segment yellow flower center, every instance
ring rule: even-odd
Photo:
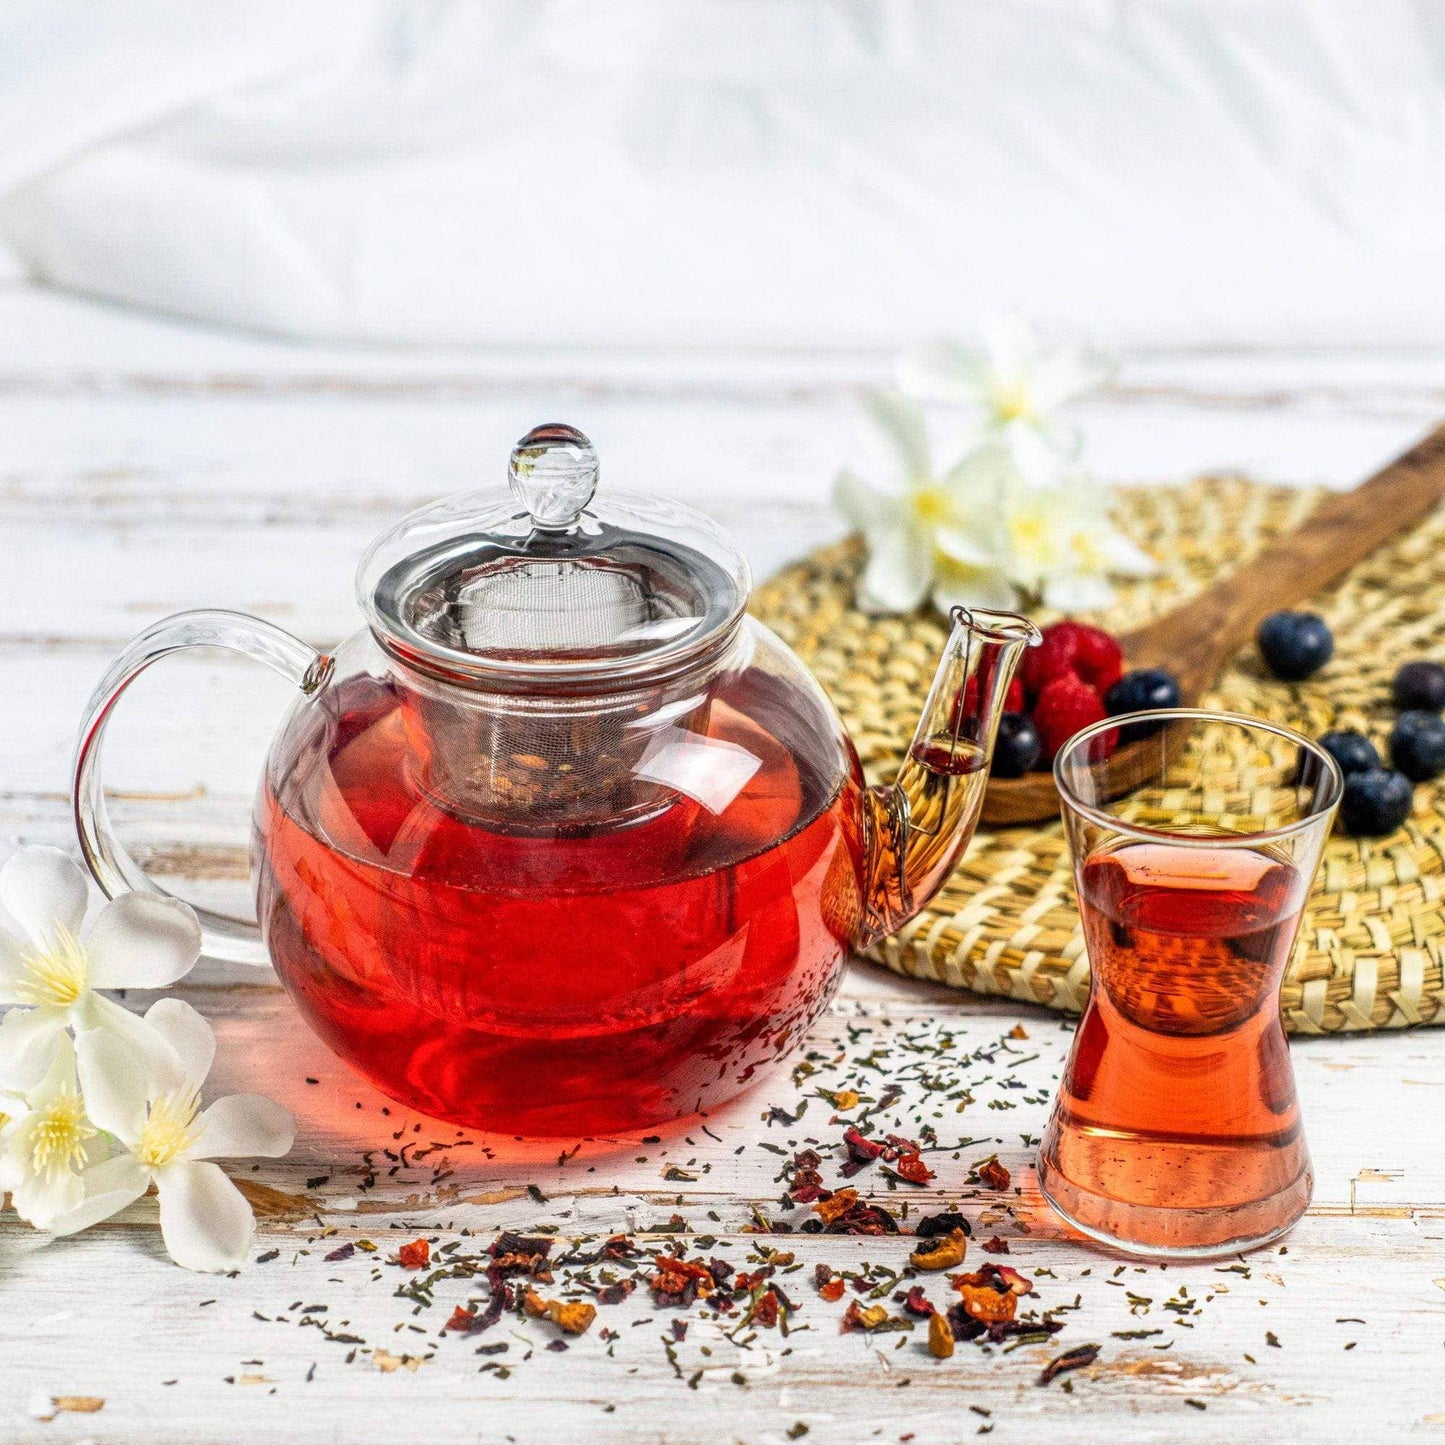
[[[134,1150],[135,1157],[144,1167],[157,1168],[169,1164],[189,1150],[197,1140],[199,1131],[194,1127],[199,1104],[198,1092],[194,1089],[182,1089],[163,1094],[150,1103],[147,1119]]]
[[[1006,423],[1030,417],[1033,413],[1032,401],[1026,384],[1020,381],[1009,384],[997,383],[991,389],[989,400],[992,408],[999,420]]]
[[[1016,554],[1036,566],[1050,566],[1057,558],[1048,518],[1042,512],[1018,513],[1010,519],[1009,526],[1011,540]]]
[[[23,959],[24,973],[15,990],[15,1002],[29,1005],[68,1008],[80,998],[88,987],[89,963],[85,950],[72,934],[61,925],[57,925],[55,941],[50,948],[26,954]]]
[[[944,489],[934,486],[919,488],[911,495],[911,505],[915,518],[920,522],[929,526],[937,526],[947,522],[951,512],[950,498]]]
[[[86,1117],[82,1098],[76,1089],[63,1088],[40,1110],[32,1117],[29,1132],[33,1171],[37,1174],[53,1177],[76,1170],[84,1163],[87,1141],[98,1133]]]

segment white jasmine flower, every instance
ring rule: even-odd
[[[119,1035],[156,1067],[175,1069],[175,1059],[144,1022],[96,989],[163,988],[187,974],[199,956],[202,935],[193,909],[181,902],[146,893],[128,893],[106,904],[81,942],[80,935],[88,894],[86,879],[78,865],[57,848],[30,847],[13,856],[0,871],[0,901],[24,934],[18,937],[0,928],[0,1004],[14,1005],[0,1023],[0,1085],[16,1089],[38,1083],[51,1070],[68,1026],[78,1034],[101,1028]]]
[[[1099,610],[1114,600],[1111,578],[1148,576],[1158,569],[1154,560],[1116,528],[1108,514],[1106,495],[1085,476],[1056,469],[1051,478],[1034,485],[1024,485],[1008,451],[996,442],[977,449],[957,469],[976,497],[978,556],[967,565],[948,565],[942,570],[934,590],[937,604],[988,605],[1001,587],[1013,597],[1038,601],[1064,612]]]
[[[965,567],[987,558],[975,534],[977,527],[965,478],[953,470],[935,475],[922,408],[896,392],[870,392],[864,399],[862,436],[870,458],[869,478],[844,468],[835,480],[835,504],[864,536],[869,559],[859,585],[859,604],[869,611],[889,613],[911,612],[928,597],[936,579],[950,564]],[[1007,605],[1008,587],[992,605]]]
[[[978,410],[985,428],[1005,442],[1025,483],[1046,484],[1058,460],[1076,457],[1080,446],[1078,430],[1060,422],[1055,414],[1059,407],[1107,383],[1116,368],[1107,357],[1080,347],[1041,348],[1030,326],[1020,318],[1007,316],[986,327],[983,355],[954,343],[935,343],[905,355],[899,366],[899,384],[906,393],[925,401],[944,401]]]
[[[0,1187],[10,1192],[12,1205],[21,1218],[37,1228],[48,1229],[58,1215],[79,1206],[86,1193],[82,1173],[91,1162],[109,1152],[87,1114],[78,1084],[75,1049],[68,1034],[60,1034],[48,1072],[34,1088],[17,1093],[0,1095]]]
[[[214,1060],[215,1038],[201,1014],[179,999],[162,999],[144,1017],[180,1061],[180,1073],[160,1082],[123,1040],[105,1029],[87,1033],[78,1040],[79,1072],[89,1117],[117,1140],[123,1152],[85,1171],[83,1200],[51,1222],[53,1233],[70,1234],[113,1216],[155,1185],[159,1198],[161,1230],[166,1247],[174,1262],[193,1270],[219,1272],[239,1268],[246,1260],[256,1224],[249,1202],[211,1159],[233,1157],[280,1157],[289,1151],[296,1135],[293,1117],[275,1101],[253,1094],[226,1096],[201,1109],[200,1092]]]

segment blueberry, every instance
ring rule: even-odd
[[[1265,618],[1257,631],[1256,640],[1265,661],[1276,677],[1288,681],[1301,681],[1311,676],[1331,658],[1334,646],[1332,634],[1323,619],[1312,613],[1280,611]]]
[[[1345,730],[1327,732],[1318,739],[1320,746],[1333,757],[1346,777],[1354,773],[1379,768],[1383,765],[1378,750],[1370,740],[1359,732]]]
[[[1393,681],[1392,693],[1397,708],[1407,710],[1425,710],[1438,713],[1445,709],[1445,665],[1429,661],[1414,661],[1403,664],[1398,670]]]
[[[1341,809],[1345,826],[1351,834],[1367,836],[1383,836],[1392,833],[1402,825],[1411,813],[1413,790],[1409,779],[1402,773],[1381,768],[1352,773],[1346,780]]]
[[[1178,706],[1180,701],[1179,683],[1172,674],[1160,667],[1131,670],[1110,688],[1105,697],[1105,707],[1111,716]],[[1163,724],[1156,723],[1127,725],[1119,729],[1120,743],[1129,743],[1157,732]]]
[[[1031,719],[1023,713],[1007,712],[1000,718],[994,752],[990,771],[992,775],[1005,778],[1018,778],[1027,773],[1039,759],[1042,749],[1041,739]]]
[[[1414,710],[1401,713],[1390,736],[1390,751],[1395,767],[1413,781],[1421,782],[1433,779],[1445,770],[1445,720],[1433,712]]]

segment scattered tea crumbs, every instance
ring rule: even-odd
[[[1073,1347],[1052,1359],[1040,1375],[1037,1382],[1038,1386],[1047,1386],[1061,1374],[1091,1365],[1097,1358],[1100,1352],[1100,1345],[1092,1343]]]

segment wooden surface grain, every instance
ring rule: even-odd
[[[7,1217],[1,1223],[0,1438],[28,1441],[787,1441],[1104,1439],[1138,1441],[1426,1439],[1445,1432],[1445,1164],[1438,1123],[1445,1100],[1445,1031],[1298,1041],[1291,1047],[1319,1178],[1314,1206],[1290,1240],[1239,1265],[1139,1266],[1067,1239],[1036,1196],[1029,1160],[1070,1035],[1066,1021],[856,968],[807,1045],[819,1072],[795,1085],[786,1066],[729,1109],[646,1142],[596,1140],[559,1166],[562,1147],[486,1146],[386,1104],[309,1037],[269,974],[202,966],[187,992],[222,1038],[217,1088],[258,1088],[284,1099],[302,1123],[291,1158],[237,1169],[259,1203],[258,1264],[220,1280],[178,1271],[161,1252],[153,1199],[78,1239],[50,1244]],[[85,697],[119,643],[164,612],[200,604],[245,607],[328,646],[357,625],[350,575],[363,544],[393,516],[436,494],[501,477],[509,443],[537,420],[567,419],[594,435],[608,480],[689,499],[737,533],[759,573],[842,531],[826,504],[832,469],[847,452],[850,390],[887,376],[886,356],[829,354],[351,353],[229,337],[34,291],[0,289],[0,521],[6,541],[0,625],[0,843],[73,842],[65,798],[75,722]],[[930,1358],[922,1334],[839,1335],[840,1309],[813,1294],[812,1264],[904,1263],[905,1242],[790,1235],[801,1329],[740,1344],[697,1322],[669,1360],[667,1319],[642,1293],[604,1312],[612,1349],[596,1330],[556,1354],[546,1326],[498,1327],[508,1352],[479,1358],[473,1341],[440,1332],[465,1283],[447,1282],[429,1309],[397,1295],[396,1244],[420,1235],[467,1252],[505,1227],[555,1226],[560,1237],[642,1229],[680,1214],[739,1264],[756,1245],[753,1208],[777,1214],[781,1150],[818,1138],[834,1184],[840,1124],[819,1096],[866,1060],[905,1090],[888,1115],[910,1133],[929,1120],[943,1139],[927,1189],[891,1191],[872,1175],[854,1181],[912,1213],[962,1204],[980,1239],[997,1231],[1048,1307],[1077,1303],[1055,1343]],[[1120,480],[1179,481],[1201,470],[1244,470],[1263,479],[1344,485],[1374,470],[1445,414],[1445,354],[1279,354],[1134,355],[1114,388],[1081,412],[1097,469]],[[259,668],[200,655],[154,669],[126,695],[107,748],[116,824],[149,867],[198,902],[244,908],[249,795],[288,690]],[[1102,1346],[1096,1363],[1044,1389],[1034,1382],[1049,1355],[1085,1341]],[[1014,1177],[1003,1195],[968,1184],[969,1165],[996,1151]],[[409,1139],[442,1145],[414,1167],[385,1160]],[[328,1262],[326,1254],[363,1238],[378,1248]]]

